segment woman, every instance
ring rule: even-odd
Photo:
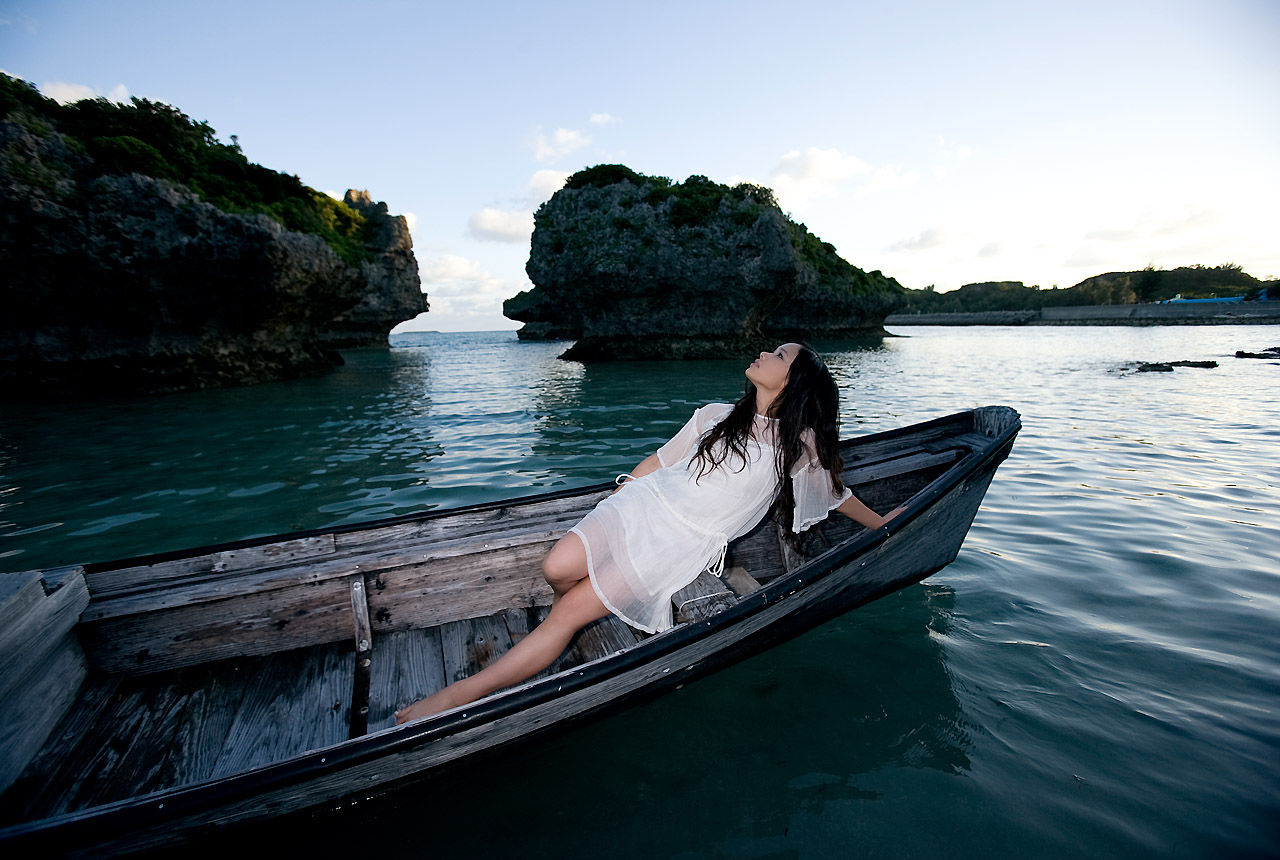
[[[548,618],[492,665],[396,712],[400,724],[456,707],[532,677],[556,660],[582,626],[611,613],[645,632],[658,632],[672,626],[670,597],[705,569],[720,574],[729,541],[751,530],[775,502],[793,532],[803,531],[836,510],[867,527],[877,528],[898,512],[882,517],[857,500],[838,478],[842,467],[838,441],[838,390],[825,364],[809,346],[790,342],[771,352],[762,352],[746,371],[747,391],[736,404],[713,404],[700,408],[678,434],[619,481],[625,482],[553,546],[543,564],[543,574],[554,593]]]

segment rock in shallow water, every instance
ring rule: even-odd
[[[696,175],[675,186],[662,177],[647,177],[619,165],[601,165],[576,174],[538,210],[526,270],[535,287],[505,302],[504,315],[526,323],[518,334],[525,339],[573,339],[577,341],[562,357],[580,360],[716,358],[776,345],[777,341],[882,334],[884,317],[899,304],[902,287],[878,271],[866,273],[841,259],[832,247],[783,215],[768,189],[747,185],[730,188]]]

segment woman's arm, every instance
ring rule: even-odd
[[[855,496],[851,496],[835,509],[841,513],[853,520],[870,529],[879,528],[903,510],[900,506],[882,517],[868,507]]]
[[[661,462],[656,454],[651,454],[639,463],[630,473],[635,478],[639,478],[655,471],[662,467]]]
[[[657,454],[650,454],[628,473],[633,479],[638,478],[653,472],[662,467],[661,462]],[[624,480],[614,491],[615,493],[623,487],[626,483]]]

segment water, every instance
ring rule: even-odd
[[[934,577],[676,693],[449,777],[325,816],[282,823],[302,849],[572,857],[1056,856],[1273,856],[1280,853],[1280,415],[1277,362],[1232,359],[1234,351],[1280,345],[1280,327],[907,328],[875,349],[825,345],[843,392],[846,433],[880,430],[983,404],[1008,404],[1023,413],[1024,430],[995,480],[957,561]],[[554,360],[563,344],[520,344],[507,333],[398,335],[390,352],[357,352],[331,377],[237,390],[5,409],[0,422],[0,568],[12,570],[113,557],[393,515],[605,480],[637,463],[705,401],[730,399],[740,390],[742,361],[581,366]],[[1218,369],[1136,374],[1119,370],[1127,361],[1217,359]]]

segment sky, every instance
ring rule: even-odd
[[[501,316],[501,301],[531,286],[525,273],[533,213],[574,171],[612,162],[678,181],[696,173],[730,184],[746,180],[773,188],[782,209],[863,270],[881,270],[908,287],[950,290],[971,282],[1001,280],[1063,288],[1102,272],[1234,263],[1260,278],[1280,277],[1280,4],[1277,0],[1005,2],[860,2],[856,0],[593,2],[273,2],[0,1],[0,68],[61,101],[97,96],[165,101],[240,143],[247,158],[336,195],[362,188],[408,219],[430,312],[397,328],[448,331],[511,329],[519,325]]]

